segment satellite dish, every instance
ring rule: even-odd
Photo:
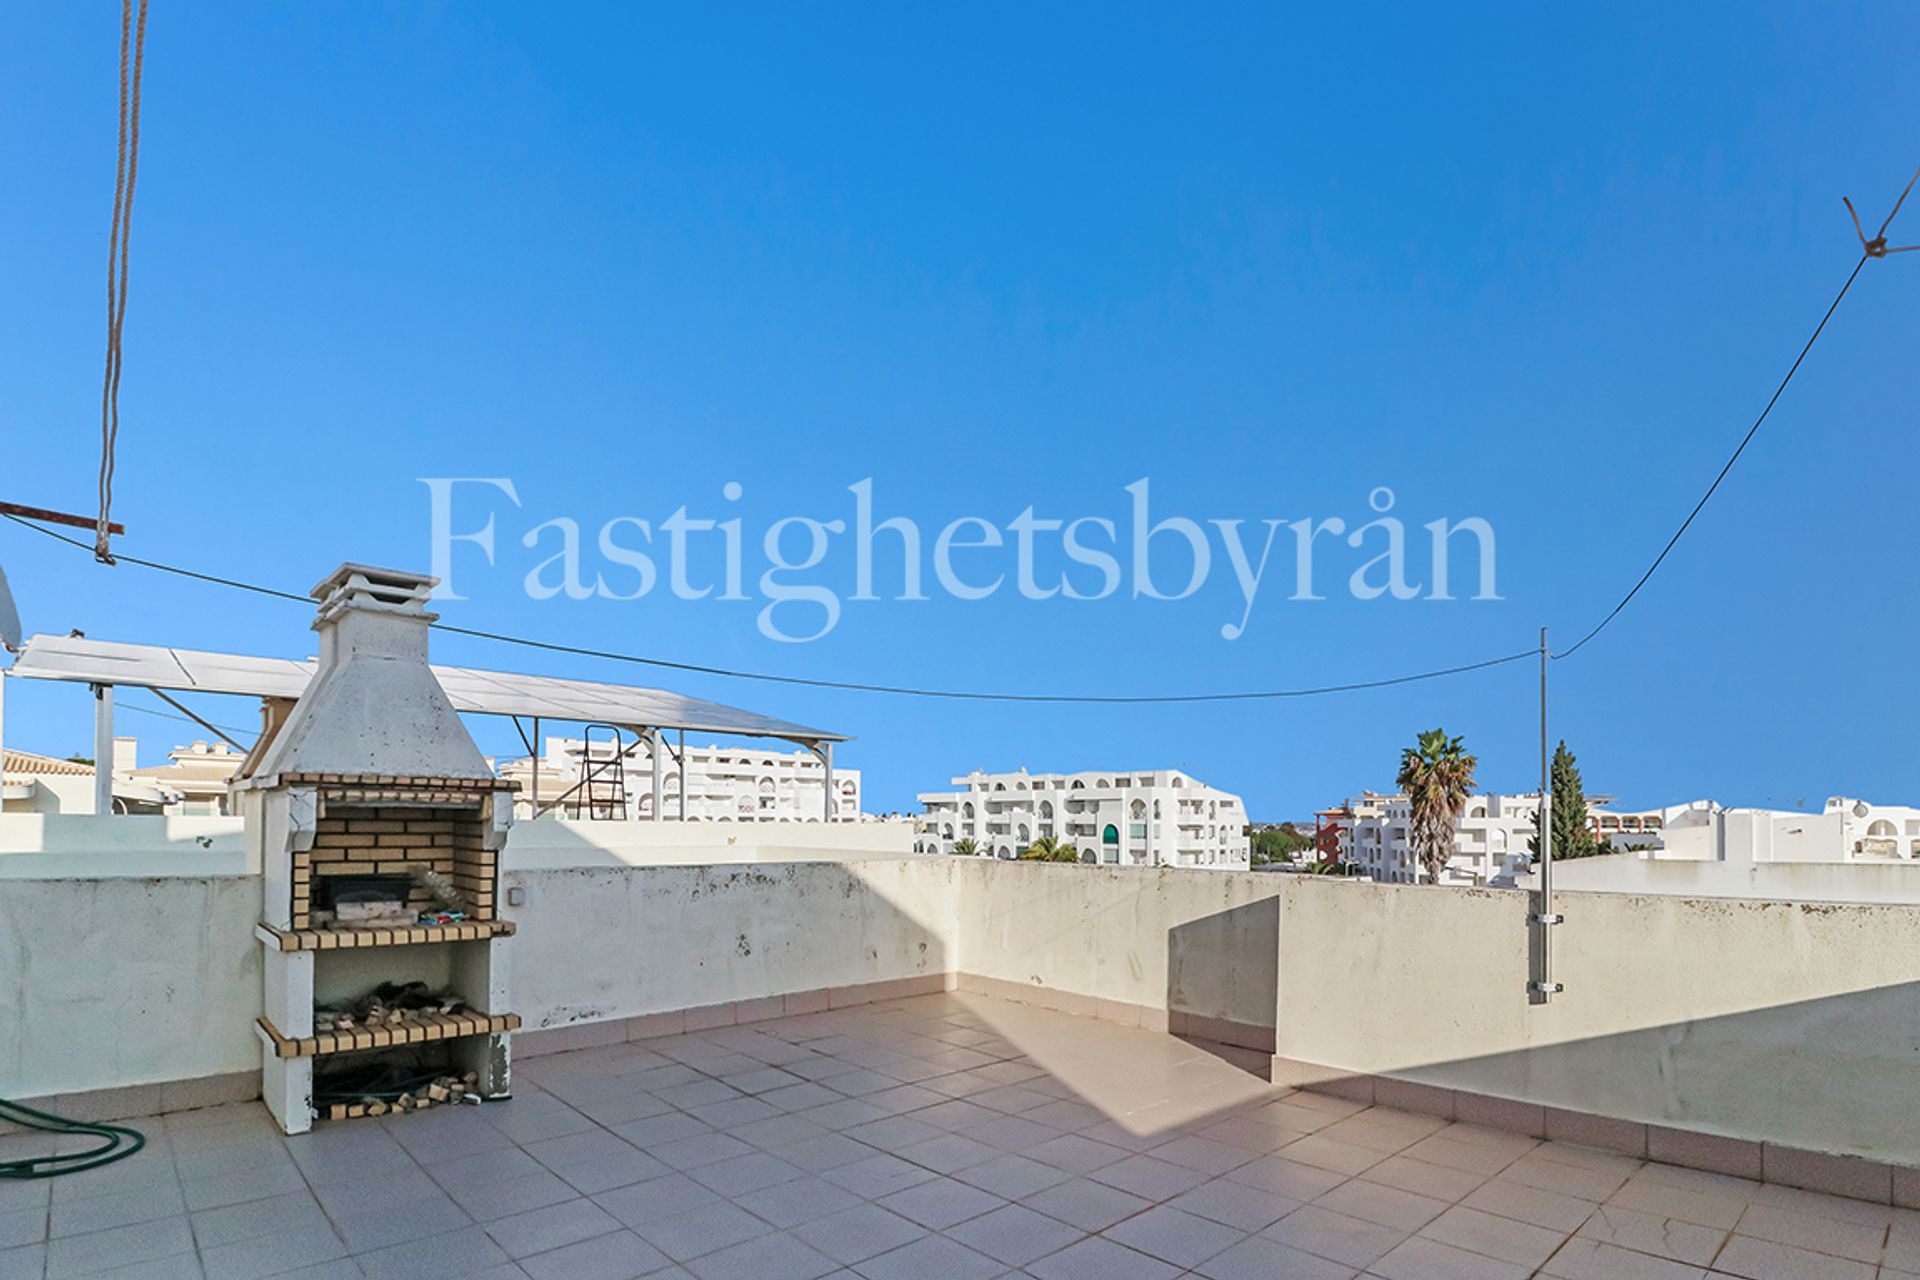
[[[9,652],[18,652],[21,646],[22,634],[20,620],[4,572],[0,567],[0,642]]]

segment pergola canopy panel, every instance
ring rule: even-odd
[[[848,741],[847,736],[660,689],[434,665],[432,671],[457,712],[546,718],[564,721],[780,739],[809,744]],[[316,671],[316,662],[226,654],[72,637],[31,636],[8,673],[18,677],[187,692],[298,699]]]

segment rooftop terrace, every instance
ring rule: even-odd
[[[1920,1271],[1920,1214],[1266,1083],[1264,1054],[963,993],[942,993],[553,1053],[522,1065],[512,1101],[334,1125],[286,1139],[256,1102],[180,1112],[150,1122],[148,1150],[102,1171],[0,1187],[0,1276],[429,1277],[769,1280],[1033,1277],[1044,1280],[1435,1278],[1822,1277],[1894,1280]],[[20,1154],[40,1138],[0,1137],[0,1154]]]

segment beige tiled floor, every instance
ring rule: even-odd
[[[1685,1280],[1712,1275],[1774,1280],[1920,1277],[1920,1214],[1644,1162],[1267,1086],[1256,1055],[954,994],[532,1059],[519,1066],[514,1101],[328,1127],[283,1140],[257,1106],[178,1114],[148,1122],[150,1149],[104,1171],[51,1181],[0,1184],[0,1280],[76,1277],[532,1277],[536,1280],[817,1280],[1156,1279],[1184,1275],[1214,1280],[1498,1280],[1536,1275],[1564,1280]],[[0,1154],[28,1149],[35,1137],[0,1138]]]

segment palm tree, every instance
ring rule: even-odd
[[[958,856],[975,856],[978,852],[977,842],[970,838],[963,838],[955,842],[951,853]]]
[[[1076,847],[1070,843],[1060,843],[1052,836],[1041,836],[1026,847],[1019,855],[1022,860],[1058,862],[1080,862],[1080,854]]]
[[[1460,816],[1474,788],[1477,758],[1465,750],[1461,737],[1449,737],[1442,727],[1418,734],[1417,745],[1403,750],[1396,785],[1408,796],[1411,810],[1410,842],[1430,883],[1437,883],[1455,850],[1456,831]]]

